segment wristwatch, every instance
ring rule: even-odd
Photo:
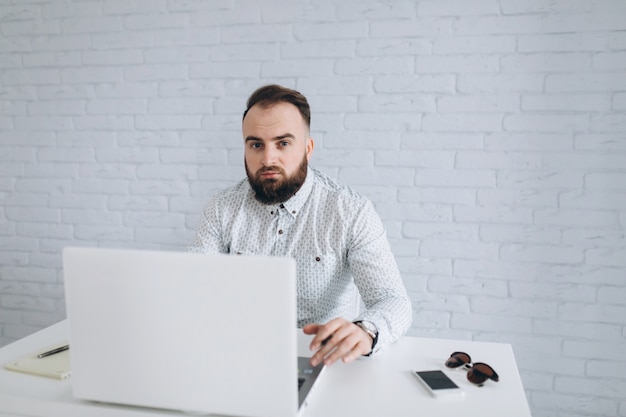
[[[363,356],[370,356],[373,352],[378,340],[378,330],[376,326],[372,322],[364,320],[360,320],[352,322],[359,327],[369,335],[372,339],[371,351],[367,354]]]

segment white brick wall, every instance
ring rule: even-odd
[[[534,417],[626,416],[626,46],[626,3],[622,0],[345,0],[341,1],[199,0],[2,0],[0,10],[0,346],[64,318],[60,250],[68,244],[182,250],[190,240],[201,209],[209,195],[243,177],[240,120],[246,97],[259,85],[275,81],[298,89],[309,97],[313,107],[314,165],[372,197],[384,220],[415,309],[412,335],[512,342]]]

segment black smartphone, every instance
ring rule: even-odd
[[[421,383],[426,387],[430,394],[436,397],[445,396],[452,394],[463,395],[463,390],[442,371],[440,370],[432,370],[428,371],[411,371]]]

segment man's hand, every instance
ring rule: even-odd
[[[311,365],[315,366],[323,361],[328,366],[340,359],[346,364],[356,359],[360,356],[370,354],[372,347],[372,338],[362,329],[353,323],[341,318],[336,318],[323,325],[317,324],[310,324],[303,327],[304,334],[315,335],[310,344],[310,349],[317,352],[312,357],[310,361]]]

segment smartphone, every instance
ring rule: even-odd
[[[463,390],[454,382],[441,370],[433,370],[429,371],[411,371],[416,377],[425,386],[432,396],[436,397],[452,395],[463,395]]]

